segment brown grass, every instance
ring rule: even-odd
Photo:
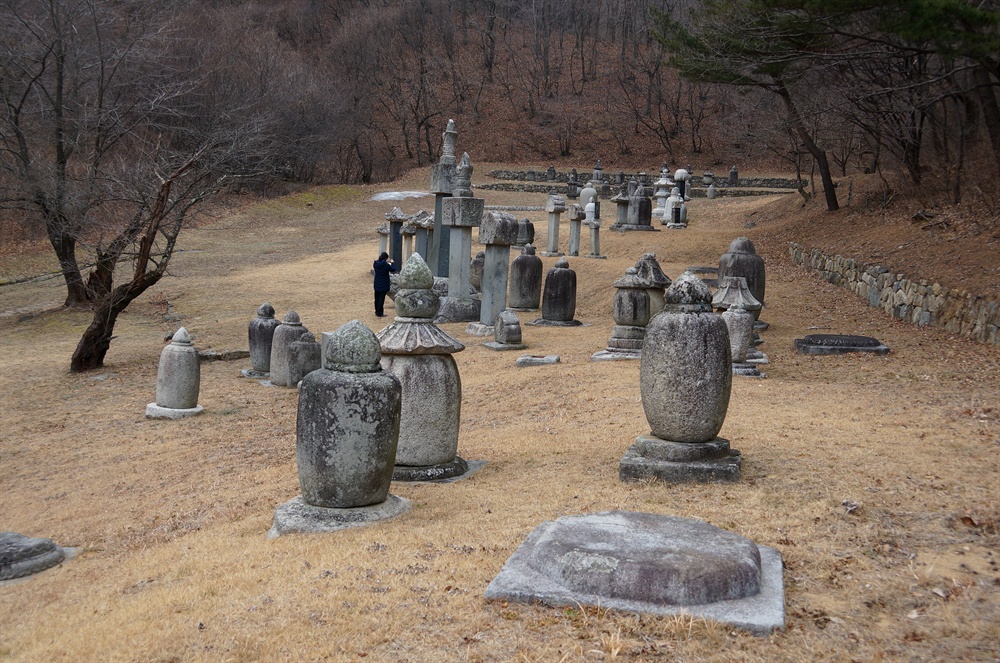
[[[281,314],[294,307],[312,331],[329,331],[355,317],[378,330],[370,302],[369,266],[377,247],[374,227],[393,204],[363,201],[374,189],[334,187],[274,200],[187,231],[169,277],[121,318],[105,371],[71,376],[68,357],[88,320],[83,312],[57,310],[63,296],[58,280],[0,288],[0,385],[3,431],[0,441],[0,527],[83,548],[79,558],[30,579],[0,587],[0,660],[20,661],[615,660],[993,660],[1000,656],[1000,581],[998,539],[1000,350],[891,320],[847,293],[790,266],[773,231],[799,220],[791,217],[743,230],[750,212],[785,203],[754,199],[691,202],[691,226],[686,232],[603,234],[607,261],[570,259],[579,276],[578,317],[591,326],[571,329],[523,328],[532,353],[562,355],[558,366],[516,370],[511,353],[492,353],[454,324],[445,328],[468,344],[457,356],[464,386],[460,454],[490,463],[470,480],[450,485],[393,485],[393,492],[412,501],[414,509],[398,520],[329,535],[265,538],[275,506],[299,493],[294,459],[296,392],[266,388],[237,376],[245,362],[203,364],[201,417],[175,422],[145,421],[143,407],[153,398],[157,360],[170,315],[179,315],[200,348],[244,348],[247,324],[260,302],[269,300]],[[621,484],[617,462],[636,436],[647,431],[640,403],[637,363],[589,363],[611,333],[611,283],[645,251],[656,251],[671,278],[689,265],[711,265],[739,233],[759,240],[768,262],[767,380],[736,380],[723,435],[744,453],[744,479],[736,485]],[[544,519],[615,508],[699,518],[780,549],[784,557],[788,629],[764,639],[688,617],[654,618],[592,607],[554,608],[484,602],[483,590],[528,532]],[[792,340],[813,328],[877,336],[894,349],[889,356],[802,357],[791,350]],[[541,197],[485,192],[488,204],[541,203]],[[0,277],[17,272],[28,255],[3,256]],[[425,171],[383,189],[424,188]],[[540,243],[544,245],[544,213],[532,213]],[[434,204],[427,198],[401,204],[408,212]],[[862,505],[848,515],[843,500]]]

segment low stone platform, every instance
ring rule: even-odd
[[[14,580],[35,574],[53,567],[74,556],[77,549],[59,547],[52,539],[31,537],[14,532],[0,532],[0,581]]]
[[[703,443],[687,443],[664,440],[651,435],[641,435],[620,460],[619,475],[621,481],[653,479],[671,483],[698,482],[737,482],[740,478],[742,457],[739,451],[731,449],[728,440],[719,438]]]
[[[472,322],[465,328],[465,333],[473,336],[477,336],[481,337],[494,335],[495,331],[495,326],[482,324],[481,322]]]
[[[734,363],[732,367],[733,371],[733,375],[743,377],[762,378],[766,378],[766,374],[761,372],[757,364],[749,362],[743,363]]]
[[[610,361],[633,360],[641,359],[641,350],[615,350],[607,349],[594,353],[591,358],[591,361]]]
[[[456,462],[460,461],[463,470],[457,474],[445,473],[436,473],[430,468],[438,468],[443,466],[416,467],[412,466],[394,466],[393,481],[436,483],[452,483],[464,480],[472,476],[486,465],[488,461],[480,460],[473,460],[467,461],[456,456]]]
[[[554,355],[538,356],[536,355],[523,355],[516,360],[515,365],[519,367],[535,366],[555,364],[560,362],[560,355]]]
[[[179,419],[194,416],[199,414],[205,409],[200,404],[193,408],[170,408],[159,406],[155,403],[149,403],[146,408],[145,414],[146,418],[155,419]]]
[[[794,346],[800,353],[810,355],[833,355],[857,352],[867,352],[884,355],[891,350],[875,338],[864,336],[828,334],[813,334],[794,340]]]
[[[308,505],[298,496],[276,508],[272,527],[268,533],[268,537],[272,538],[291,533],[320,533],[337,531],[348,528],[362,526],[401,515],[410,509],[410,501],[390,494],[384,502],[375,505],[353,508],[327,508]]]
[[[784,628],[784,600],[781,556],[777,550],[697,520],[653,514],[625,512],[609,512],[589,515],[567,516],[540,524],[513,554],[486,590],[486,598],[558,606],[590,605],[624,611],[662,615],[686,614],[718,621],[762,635]]]
[[[496,351],[501,351],[522,350],[527,348],[528,346],[522,343],[518,344],[504,344],[493,341],[483,343],[483,345],[489,349]]]

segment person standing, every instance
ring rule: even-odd
[[[389,258],[387,253],[383,252],[373,264],[374,276],[374,300],[375,312],[377,317],[385,317],[384,310],[384,304],[385,298],[390,289],[390,273],[398,272],[398,269]]]

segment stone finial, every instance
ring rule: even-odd
[[[283,324],[297,326],[302,325],[301,320],[299,314],[295,310],[291,310],[283,317]]]
[[[760,310],[761,304],[752,294],[748,287],[747,279],[743,277],[725,276],[720,286],[712,300],[713,307],[725,310],[732,308],[741,308],[752,313]]]
[[[392,207],[394,208],[383,216],[388,221],[392,222],[393,221],[405,222],[409,219],[409,215],[407,215],[398,207]]]
[[[180,327],[172,336],[172,344],[179,346],[192,346],[190,335],[184,327]]]
[[[390,229],[386,223],[381,223],[375,230],[376,234],[383,235],[387,235],[390,233]]]
[[[555,264],[555,268],[564,269],[568,269],[569,265],[568,260],[564,257],[560,257]]]
[[[327,337],[326,352],[324,365],[330,370],[351,373],[371,373],[381,371],[380,363],[381,355],[380,343],[373,332],[366,326],[358,320],[352,320],[341,327]]]
[[[690,271],[685,271],[664,293],[665,311],[684,313],[712,312],[712,296],[710,290],[698,276]]]
[[[472,197],[471,182],[473,167],[468,153],[464,153],[458,165],[456,171],[456,175],[455,186],[452,193],[453,197]]]
[[[429,267],[421,256],[415,253],[409,257],[399,274],[398,283],[400,289],[432,289],[434,282],[434,277]]]
[[[455,153],[455,146],[457,135],[455,124],[453,119],[449,119],[445,131],[442,135],[443,143],[440,163],[446,165],[454,165],[456,160]]]
[[[433,276],[429,267],[419,254],[412,254],[404,265],[398,280],[399,288],[396,295],[395,302],[398,318],[421,318],[432,319],[439,309],[440,303],[439,296],[432,291],[433,283]]]
[[[644,289],[648,287],[648,283],[639,277],[636,267],[628,267],[626,271],[625,275],[613,282],[613,287],[618,288],[637,288]]]
[[[637,262],[635,266],[639,277],[654,287],[665,288],[671,286],[671,280],[662,270],[656,258],[656,253],[644,253]]]
[[[265,302],[259,307],[257,311],[257,315],[259,318],[272,319],[274,318],[275,312],[274,308],[269,302]]]
[[[536,255],[536,248],[530,244],[526,244],[522,249],[522,255]]]

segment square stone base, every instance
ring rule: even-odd
[[[392,518],[402,514],[410,509],[410,501],[390,494],[384,502],[368,506],[352,508],[326,508],[306,504],[300,495],[276,508],[272,527],[268,533],[268,539],[291,533],[331,532],[353,527],[363,526],[375,522]]]
[[[684,483],[688,482],[709,483],[723,482],[727,483],[740,481],[742,454],[737,450],[729,449],[728,454],[718,458],[692,458],[680,460],[663,460],[642,455],[640,451],[644,435],[627,450],[620,462],[619,475],[621,481],[635,481],[649,479],[654,479],[670,483]],[[691,443],[691,447],[700,446]],[[683,443],[673,443],[679,445]]]

